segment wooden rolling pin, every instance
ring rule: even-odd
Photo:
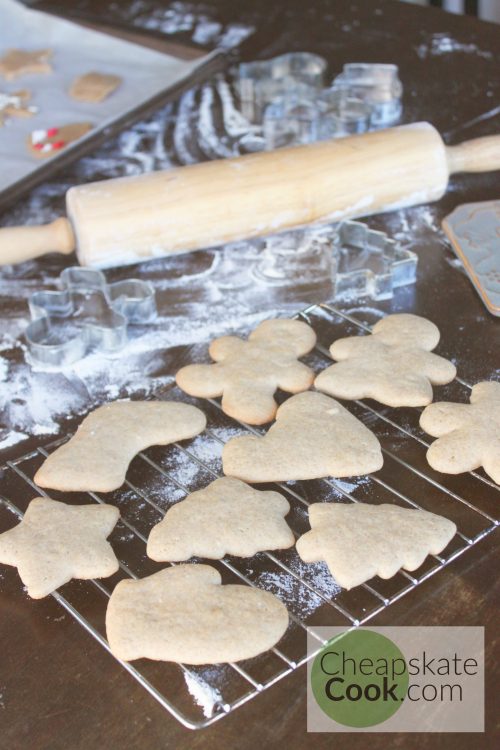
[[[500,135],[481,138],[451,147],[445,146],[438,132],[428,123],[418,123],[346,138],[215,161],[132,177],[113,179],[70,188],[66,197],[68,219],[61,218],[48,225],[37,227],[7,227],[0,230],[0,264],[16,263],[50,252],[70,253],[76,248],[80,264],[101,268],[126,264],[178,252],[218,245],[231,241],[275,233],[288,228],[318,222],[333,222],[350,217],[357,217],[437,200],[445,193],[450,175],[457,172],[479,172],[500,169]]]

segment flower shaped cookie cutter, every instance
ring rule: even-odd
[[[63,367],[80,359],[91,349],[109,353],[118,352],[128,341],[128,324],[143,324],[149,322],[156,314],[155,292],[151,284],[142,280],[130,279],[108,284],[102,271],[79,267],[71,267],[63,270],[60,276],[61,291],[37,291],[29,298],[29,307],[32,320],[25,330],[24,334],[32,360],[39,364],[52,367]]]

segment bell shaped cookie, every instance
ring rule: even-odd
[[[0,562],[17,567],[19,574],[31,597],[37,599],[45,597],[72,578],[83,579],[110,577],[118,570],[119,565],[111,546],[106,540],[118,521],[119,513],[117,508],[108,504],[69,505],[39,496],[31,501],[21,522],[14,528],[0,535]]]
[[[290,548],[296,539],[284,519],[290,509],[288,501],[278,492],[257,490],[234,478],[225,477],[216,480],[203,489],[192,493],[169,509],[164,519],[151,530],[147,546],[147,555],[155,561],[182,561],[194,556],[219,560],[227,554],[242,557],[251,557],[259,551]]]
[[[308,563],[325,561],[337,582],[347,590],[359,585],[377,575],[385,579],[392,577],[402,568],[411,571],[416,569],[421,565],[428,554],[438,554],[445,548],[456,532],[456,525],[447,519],[426,511],[387,504],[380,505],[331,503],[316,503],[309,506],[309,518],[312,530],[303,535],[297,542],[297,551],[303,561]]]
[[[309,389],[314,379],[313,371],[297,359],[310,351],[316,343],[316,335],[311,327],[301,321],[285,319],[263,321],[250,335],[247,342],[233,335],[216,339],[210,344],[209,353],[216,364],[206,365],[193,364],[180,369],[176,377],[179,387],[192,396],[211,398],[222,396],[222,409],[229,416],[249,424],[263,424],[272,420],[276,413],[277,405],[273,397],[278,388],[291,393],[296,393]]]
[[[344,399],[354,399],[371,398],[392,407],[409,406],[425,406],[431,403],[433,396],[432,385],[439,385],[451,382],[457,373],[453,363],[431,352],[437,346],[440,336],[438,328],[431,322],[421,317],[409,314],[396,314],[385,317],[374,325],[371,335],[349,337],[336,340],[330,347],[331,357],[338,362],[320,373],[315,382],[315,388],[332,396]]]
[[[500,485],[500,382],[482,382],[473,386],[469,404],[438,402],[429,405],[423,412],[420,419],[421,428],[429,434],[438,438],[427,451],[427,459],[431,467],[440,472],[454,474],[470,471],[482,466],[487,474]]]
[[[224,474],[252,483],[312,479],[330,476],[341,477],[365,474],[379,470],[382,466],[383,460],[379,441],[369,429],[338,402],[321,393],[308,391],[289,398],[277,411],[275,422],[264,437],[250,436],[237,437],[227,441],[222,454]]]
[[[112,653],[121,660],[129,661],[144,657],[155,660],[179,662],[195,665],[233,662],[253,657],[273,647],[285,633],[288,625],[288,613],[283,603],[271,593],[245,585],[221,585],[221,576],[216,569],[208,565],[185,564],[164,569],[142,580],[123,580],[116,586],[109,601],[106,616],[107,636]]]
[[[34,477],[35,483],[42,487],[65,491],[93,491],[108,492],[116,489],[123,484],[129,464],[137,453],[152,445],[166,445],[198,435],[206,427],[206,418],[200,410],[191,405],[166,401],[119,401],[99,407],[85,418],[74,436],[66,443],[54,451],[44,462]]]

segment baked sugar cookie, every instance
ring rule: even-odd
[[[377,575],[384,579],[391,578],[402,568],[411,571],[417,569],[423,562],[428,554],[439,554],[448,544],[456,532],[456,525],[447,519],[426,511],[387,504],[378,505],[331,503],[314,503],[309,508],[309,518],[312,530],[303,535],[297,542],[297,551],[303,561],[308,563],[325,561],[337,582],[347,590],[359,585]]]
[[[129,463],[137,453],[152,445],[167,445],[171,443],[193,437],[203,431],[206,425],[206,418],[200,410],[193,406],[181,403],[165,401],[127,401],[107,404],[90,413],[84,420],[73,437],[49,456],[36,473],[34,480],[39,486],[65,491],[93,491],[108,492],[116,489],[123,484]]]
[[[278,492],[256,490],[237,479],[225,477],[214,481],[204,489],[194,492],[170,509],[163,520],[151,530],[147,546],[147,555],[155,561],[182,561],[194,556],[212,559],[221,559],[227,554],[242,557],[251,557],[259,551],[290,548],[296,539],[284,519],[290,509],[288,501]]]
[[[282,602],[271,593],[244,585],[221,585],[220,573],[212,566],[189,564],[167,568],[141,580],[124,580],[117,585],[109,601],[106,616],[107,636],[112,653],[120,659],[127,661],[143,658],[196,665],[233,662],[253,657],[273,647],[285,633],[288,625],[288,613]]]
[[[47,158],[53,156],[58,152],[80,138],[92,129],[92,123],[82,122],[84,123],[73,123],[57,127],[52,127],[45,129],[37,129],[33,131],[28,138],[27,142],[28,148],[32,155],[38,158]]]
[[[0,535],[0,562],[17,567],[20,577],[31,597],[37,599],[45,597],[72,578],[83,579],[99,578],[111,576],[118,570],[119,565],[111,546],[106,540],[118,521],[120,511],[111,505],[99,504],[72,506],[39,496],[31,501],[22,521],[14,528]]]
[[[329,476],[342,477],[364,474],[376,471],[382,467],[383,461],[379,442],[374,434],[337,401],[317,392],[305,392],[289,398],[277,411],[276,420],[264,437],[244,436],[230,439],[224,447],[222,456],[224,473],[252,483],[311,479]]]
[[[116,75],[106,74],[95,72],[90,72],[76,78],[70,86],[69,93],[72,98],[78,101],[92,103],[100,103],[113,93],[122,82],[122,78]]]
[[[308,389],[314,380],[314,373],[297,359],[310,351],[315,346],[316,336],[311,327],[301,321],[285,319],[265,320],[250,335],[248,341],[232,336],[218,338],[211,343],[209,353],[217,364],[205,365],[189,365],[178,371],[176,378],[179,387],[192,396],[211,398],[222,396],[222,409],[228,415],[249,424],[263,424],[272,420],[276,413],[277,405],[273,397],[278,388],[291,393],[297,393]]]
[[[439,385],[451,382],[456,374],[456,368],[450,361],[430,352],[437,346],[440,336],[438,328],[431,322],[421,317],[409,314],[396,314],[385,317],[376,324],[371,335],[350,337],[336,340],[330,347],[331,357],[338,362],[321,372],[315,381],[315,388],[332,396],[344,399],[354,399],[371,398],[392,407],[409,406],[425,406],[431,402],[433,397],[432,385]]]
[[[427,459],[431,467],[440,472],[454,474],[470,471],[482,466],[486,472],[496,483],[500,485],[500,382],[482,382],[473,386],[469,404],[438,402],[432,404],[423,411],[419,423],[425,432],[438,438],[427,451]]]
[[[31,98],[31,92],[27,90],[20,90],[13,93],[0,92],[0,127],[4,125],[6,120],[10,117],[22,117],[20,118],[32,117],[38,111],[36,107],[28,103]]]
[[[10,81],[22,76],[30,74],[46,74],[52,72],[52,67],[49,61],[52,56],[52,50],[48,49],[44,49],[35,51],[29,51],[17,49],[8,49],[4,55],[0,58],[0,74],[5,80]]]

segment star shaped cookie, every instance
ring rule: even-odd
[[[46,498],[38,497],[31,501],[22,521],[14,528],[0,535],[0,562],[17,567],[20,576],[30,596],[35,599],[43,598],[73,578],[85,579],[108,577],[115,573],[119,566],[111,546],[106,540],[118,521],[119,513],[117,508],[108,504],[72,506]]]

